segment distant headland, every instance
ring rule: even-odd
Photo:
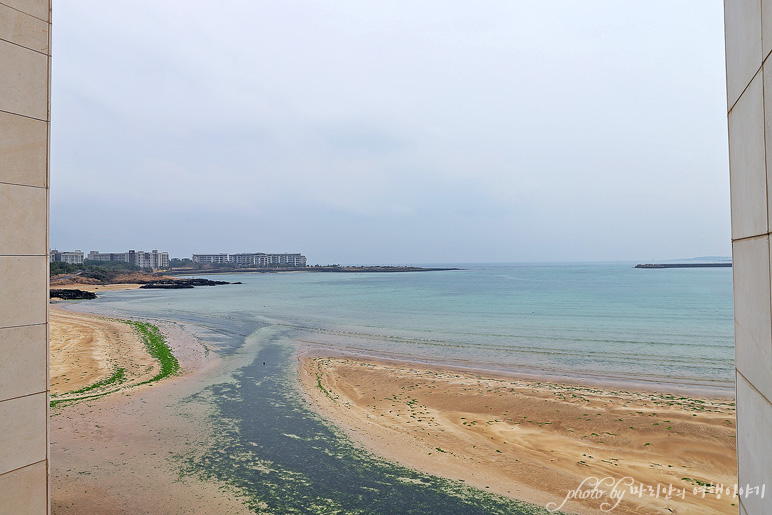
[[[193,254],[191,258],[169,258],[169,253],[156,250],[149,252],[130,250],[126,252],[101,252],[92,250],[86,257],[82,251],[60,251],[53,248],[50,252],[51,274],[52,278],[64,280],[77,276],[81,279],[90,278],[103,284],[113,284],[117,281],[125,283],[129,281],[140,283],[152,282],[164,275],[179,275],[241,273],[314,272],[354,273],[415,272],[463,270],[459,268],[447,268],[385,265],[353,266],[342,266],[338,264],[308,266],[305,255],[298,253],[272,253],[258,252],[199,254]],[[125,277],[133,272],[133,277]]]
[[[658,264],[654,263],[650,264],[638,264],[633,268],[648,269],[656,269],[679,268],[697,268],[732,267],[732,262],[721,262],[719,263],[670,263]]]
[[[286,254],[279,255],[287,260],[279,264],[260,263],[256,258],[252,264],[237,264],[233,262],[195,262],[191,260],[170,260],[172,265],[161,268],[141,267],[128,259],[141,254],[136,252],[110,255],[116,257],[112,259],[84,259],[79,255],[55,251],[58,256],[52,256],[50,266],[50,297],[66,300],[81,300],[95,298],[94,290],[131,289],[137,288],[150,289],[187,289],[199,286],[238,284],[201,278],[186,278],[174,277],[216,274],[309,272],[314,273],[383,273],[464,270],[460,268],[449,268],[381,265],[367,266],[342,266],[337,264],[306,266],[304,256],[300,265],[294,265],[284,256],[293,256]],[[164,256],[167,254],[154,252],[151,256]],[[79,262],[66,262],[72,258]]]
[[[165,274],[170,275],[213,274],[248,273],[272,273],[295,272],[336,273],[380,273],[445,271],[464,270],[461,268],[420,267],[412,266],[361,266],[321,265],[296,267],[290,266],[231,267],[215,266],[208,267],[205,265],[199,268],[172,267],[164,271]]]

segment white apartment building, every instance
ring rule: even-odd
[[[57,262],[62,262],[70,264],[82,264],[84,260],[84,253],[79,250],[67,252],[61,252],[55,249],[51,249],[49,255],[49,259],[50,263]]]
[[[222,253],[218,254],[192,254],[192,261],[196,263],[216,263],[218,264],[229,263],[230,261],[229,255],[226,253]]]
[[[169,266],[169,256],[168,252],[160,252],[155,249],[149,252],[130,250],[124,253],[102,253],[98,251],[90,251],[88,255],[88,260],[101,261],[120,261],[134,264],[142,268],[165,268]]]
[[[193,255],[193,262],[228,262],[240,266],[251,266],[264,267],[280,265],[299,267],[305,267],[307,263],[306,257],[298,253],[239,253],[229,255],[225,254],[207,255],[199,254]],[[196,261],[196,257],[213,257],[215,256],[227,256],[227,261]]]
[[[128,253],[101,253],[93,250],[89,252],[87,259],[95,261],[119,261],[128,262]]]
[[[143,268],[165,268],[169,266],[169,254],[166,252],[160,252],[154,249],[150,252],[137,251],[134,255],[134,264]],[[133,251],[130,251],[130,258]]]
[[[283,264],[300,267],[306,266],[306,257],[300,254],[294,254],[284,253],[282,254],[266,254],[266,265],[279,264]]]

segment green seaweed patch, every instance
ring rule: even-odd
[[[124,323],[133,327],[136,333],[144,344],[146,349],[150,356],[158,361],[160,366],[160,372],[148,380],[136,384],[137,386],[151,383],[176,374],[180,371],[180,366],[178,361],[167,344],[165,338],[157,326],[149,323],[130,320],[116,319],[106,319]],[[93,390],[123,383],[127,380],[125,368],[118,368],[111,376],[80,389],[67,393],[67,398],[58,398],[50,400],[50,408],[63,403],[82,401],[88,399],[92,400],[114,392],[115,390],[104,391],[86,395],[79,395]],[[70,395],[78,395],[74,397]]]
[[[149,354],[159,362],[160,366],[160,372],[153,377],[139,384],[147,384],[174,375],[181,369],[178,361],[167,344],[165,338],[157,326],[149,323],[129,320],[121,320],[126,324],[132,326],[143,342]]]
[[[332,396],[328,390],[324,388],[323,384],[322,386],[321,378],[319,374],[316,374],[317,382],[317,387],[329,398],[334,401],[334,400]]]
[[[118,368],[112,375],[85,387],[67,393],[67,395],[75,395],[89,392],[95,389],[122,383],[125,379],[125,368]],[[78,400],[81,398],[75,399],[66,398],[64,399],[54,399],[50,401],[50,407],[54,407],[58,404],[72,400]],[[97,395],[98,397],[107,393],[107,392]],[[57,397],[52,393],[51,398]],[[87,396],[90,398],[95,396]]]
[[[208,419],[212,425],[211,438],[172,458],[179,468],[180,479],[191,477],[223,485],[251,511],[257,513],[308,513],[329,514],[352,513],[378,513],[417,512],[482,514],[493,513],[520,515],[549,515],[546,509],[471,487],[462,482],[428,475],[383,459],[355,444],[343,430],[308,409],[290,373],[263,375],[261,367],[247,366],[234,374],[235,383],[229,382],[209,386],[204,393],[194,396],[214,408]],[[262,352],[283,352],[273,346]],[[325,392],[318,376],[316,386]],[[286,438],[288,432],[301,438]],[[251,388],[246,397],[244,388]]]

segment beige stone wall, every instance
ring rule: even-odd
[[[735,320],[737,397],[737,435],[739,478],[739,486],[767,484],[765,498],[753,495],[740,498],[740,514],[772,514],[772,304],[770,238],[772,215],[770,190],[772,167],[772,61],[768,58],[772,50],[772,0],[725,0],[725,25],[731,195]]]
[[[50,80],[50,0],[0,0],[0,514],[42,514],[50,512],[48,473],[48,223]]]

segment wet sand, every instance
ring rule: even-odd
[[[199,391],[209,378],[215,376],[221,362],[185,326],[169,322],[157,323],[181,365],[183,373],[151,384],[136,386],[152,374],[157,366],[144,349],[129,325],[110,319],[51,309],[51,347],[52,391],[60,393],[55,399],[69,398],[67,393],[104,379],[116,368],[124,368],[131,378],[107,392],[102,389],[92,390],[109,395],[51,408],[50,431],[52,510],[54,514],[181,513],[210,514],[248,513],[236,494],[223,484],[180,474],[175,457],[205,446],[211,436],[207,403],[188,400],[189,396]]]
[[[700,483],[736,484],[734,399],[702,397],[536,381],[375,360],[303,356],[298,370],[303,388],[319,411],[342,427],[357,441],[379,455],[428,473],[448,477],[485,490],[545,506],[556,507],[588,477],[621,479],[629,477],[646,488],[639,497],[623,483],[615,491],[626,492],[613,513],[644,514],[710,514],[737,513],[736,499],[708,493],[703,497]],[[599,499],[572,500],[562,507],[567,512],[602,514],[601,503],[616,502],[607,495]],[[674,488],[668,500],[665,493],[657,493],[657,486]]]

